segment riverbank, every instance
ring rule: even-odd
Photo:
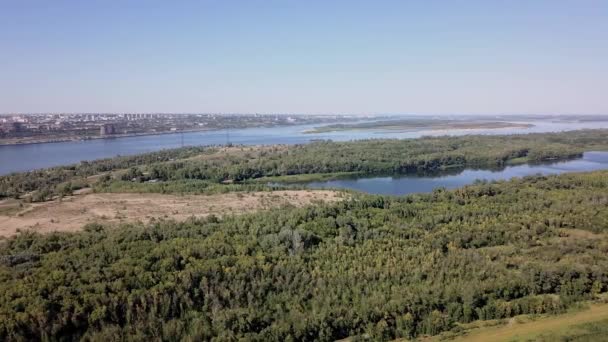
[[[29,145],[53,143],[72,142],[77,142],[95,140],[109,140],[122,138],[137,137],[156,136],[206,132],[219,132],[233,129],[234,130],[238,130],[252,128],[267,128],[290,127],[296,125],[278,125],[274,126],[257,126],[233,128],[200,128],[176,131],[151,132],[137,133],[119,134],[115,134],[103,136],[87,136],[83,137],[77,136],[73,136],[62,138],[36,139],[29,140],[3,141],[9,139],[0,139],[0,146],[10,146]]]
[[[134,133],[124,134],[115,134],[103,136],[87,136],[83,137],[77,136],[70,136],[62,138],[34,139],[30,140],[0,141],[0,146],[30,145],[37,144],[72,142],[106,139],[113,139],[130,137],[151,136],[186,133],[212,131],[215,129],[194,129],[192,130],[157,132]]]

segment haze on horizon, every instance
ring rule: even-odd
[[[608,2],[602,1],[421,1],[417,2],[393,1],[180,1],[10,1],[0,1],[0,113],[19,112],[142,112],[301,113],[532,114],[608,114],[608,103],[605,92],[608,87]]]

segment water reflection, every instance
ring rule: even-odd
[[[572,172],[592,171],[608,169],[608,152],[593,152],[585,152],[582,158],[554,163],[544,163],[546,164],[508,166],[500,170],[489,170],[469,169],[451,170],[439,172],[432,174],[421,174],[402,176],[381,176],[362,178],[347,178],[329,181],[305,183],[310,188],[346,188],[373,194],[394,195],[403,195],[412,193],[429,192],[436,188],[441,187],[451,189],[474,183],[477,179],[490,181],[499,180],[506,180],[516,177],[518,178],[537,174],[548,175]]]

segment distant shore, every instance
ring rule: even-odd
[[[171,134],[188,133],[221,130],[225,130],[225,128],[221,129],[198,129],[175,131],[153,132],[134,133],[122,134],[116,134],[101,136],[88,136],[84,137],[78,136],[70,136],[57,138],[39,139],[11,141],[0,141],[0,146],[29,145],[35,144],[56,143],[65,142],[82,141],[104,139],[109,139],[144,136],[159,135]]]
[[[119,134],[114,134],[102,136],[70,136],[55,138],[50,137],[47,139],[42,138],[40,139],[25,140],[26,138],[16,141],[1,141],[11,139],[13,138],[5,139],[0,139],[0,147],[4,146],[27,145],[53,143],[70,142],[94,140],[105,139],[111,139],[133,137],[147,136],[164,135],[185,133],[208,132],[214,131],[233,130],[252,128],[266,128],[286,126],[291,126],[289,125],[279,125],[271,126],[267,125],[265,126],[259,126],[220,128],[202,128],[174,131],[150,132]]]
[[[483,121],[477,122],[449,120],[395,120],[393,121],[381,121],[353,124],[332,124],[315,128],[304,132],[307,134],[314,134],[341,131],[366,130],[375,130],[379,129],[400,132],[426,130],[445,130],[486,129],[515,128],[530,128],[535,126],[533,124],[498,121],[485,122]]]

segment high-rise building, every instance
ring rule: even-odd
[[[116,128],[114,124],[104,124],[100,126],[100,135],[102,136],[116,134]]]

